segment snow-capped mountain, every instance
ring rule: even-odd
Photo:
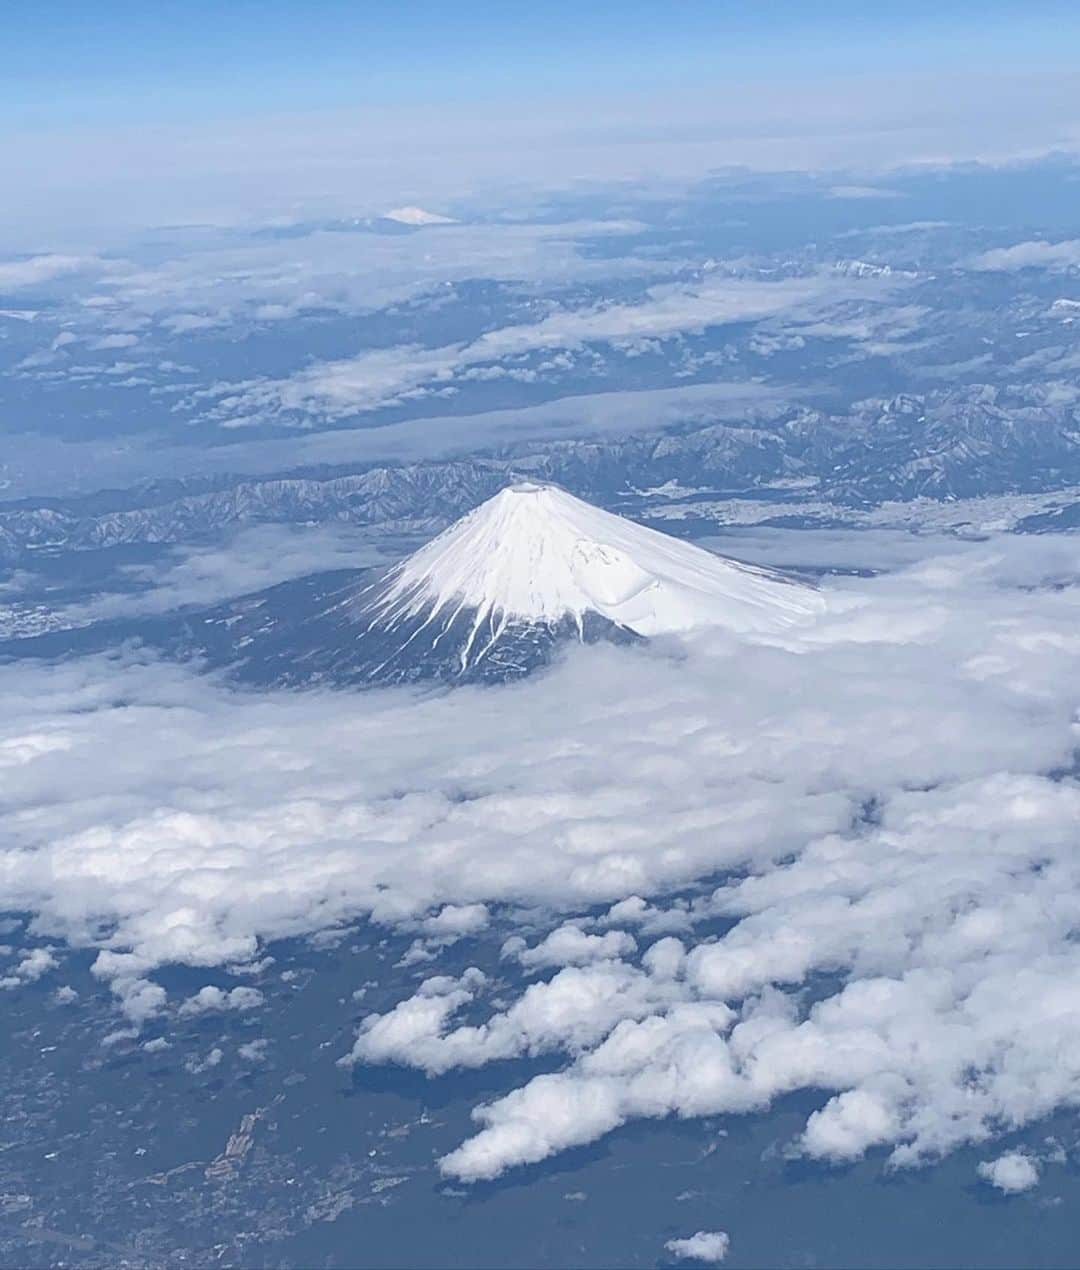
[[[463,668],[482,659],[488,646],[513,624],[549,625],[568,620],[579,627],[590,613],[644,637],[718,624],[743,633],[771,633],[810,619],[821,607],[817,592],[772,574],[724,559],[703,549],[597,508],[551,484],[519,482],[501,491],[393,569],[362,603],[387,630],[420,618],[438,631],[464,612],[472,616],[469,641],[462,651]]]
[[[383,219],[414,227],[455,224],[454,218],[431,212],[417,206],[404,206],[383,213]]]
[[[399,564],[378,573],[350,571],[285,584],[218,609],[187,625],[188,648],[217,664],[232,664],[246,681],[287,684],[404,682],[432,678],[454,681],[495,681],[519,676],[546,662],[565,642],[629,641],[714,625],[748,637],[767,637],[813,620],[824,604],[816,589],[782,576],[725,559],[696,546],[599,509],[550,484],[522,482],[503,489]]]

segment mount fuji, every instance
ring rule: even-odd
[[[231,668],[242,681],[296,686],[323,683],[354,685],[439,679],[453,682],[500,681],[517,677],[547,662],[565,642],[632,641],[715,626],[746,637],[769,637],[813,621],[825,605],[815,588],[766,570],[742,564],[597,508],[552,485],[525,482],[506,487],[407,558],[388,569],[324,574],[272,588],[186,620],[184,651]]]

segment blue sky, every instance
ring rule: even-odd
[[[547,0],[538,6],[470,0],[466,3],[347,3],[342,0],[232,0],[224,5],[208,0],[101,0],[93,5],[71,0],[45,5],[29,0],[10,0],[4,7],[5,74],[0,78],[0,104],[24,126],[195,119],[215,116],[383,104],[624,94],[665,85],[705,88],[722,80],[821,77],[924,69],[966,71],[1066,69],[1080,26],[1076,5],[1044,0],[1039,4],[983,3],[800,3],[679,3]]]
[[[1069,57],[1080,42],[1080,12],[1075,4],[868,2],[677,3],[547,0],[534,6],[485,0],[346,3],[342,0],[101,0],[7,1],[2,12],[0,167],[20,196],[0,209],[0,251],[81,250],[142,227],[183,222],[234,224],[269,218],[367,214],[398,205],[505,207],[548,191],[623,182],[691,182],[718,170],[842,172],[858,180],[914,163],[997,162],[1080,149],[1080,77]]]

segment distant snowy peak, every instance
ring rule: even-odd
[[[418,226],[446,225],[458,223],[455,219],[414,206],[406,206],[383,213],[383,218],[404,225],[420,227]]]
[[[510,630],[529,626],[570,627],[583,637],[587,622],[601,621],[643,637],[713,626],[748,635],[777,633],[812,620],[824,607],[816,590],[765,570],[743,565],[597,508],[550,484],[520,483],[504,489],[390,571],[367,596],[358,597],[374,626],[415,630],[418,621],[430,633],[469,626],[462,652],[464,669]]]

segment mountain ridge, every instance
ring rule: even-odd
[[[1080,482],[1080,418],[1074,409],[979,385],[943,392],[864,400],[841,416],[802,407],[756,409],[743,419],[620,437],[531,442],[476,456],[271,475],[196,478],[66,499],[24,499],[0,504],[0,559],[15,562],[37,549],[93,550],[121,544],[202,542],[235,525],[319,521],[381,526],[389,532],[435,532],[518,477],[552,481],[595,502],[618,502],[633,490],[675,481],[681,485],[750,493],[793,478],[811,484],[817,496],[847,507],[926,496],[942,500],[991,494],[1053,490]]]

